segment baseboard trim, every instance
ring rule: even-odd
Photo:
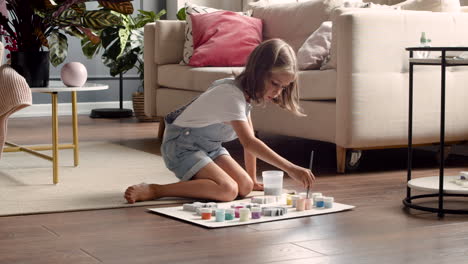
[[[14,113],[10,118],[29,117],[36,117],[51,116],[51,104],[34,104],[30,106],[19,111]],[[111,102],[86,102],[78,103],[77,105],[78,115],[89,115],[92,109],[101,108],[119,108],[119,101],[113,101]],[[71,103],[58,103],[58,115],[61,116],[72,115]],[[132,101],[123,101],[123,108],[129,109],[133,110]]]

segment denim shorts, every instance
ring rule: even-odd
[[[218,124],[200,128],[192,128],[180,127],[166,122],[166,126],[161,150],[165,164],[170,170],[174,172],[177,178],[182,181],[189,180],[204,167],[221,155],[229,155],[229,153],[221,144],[222,140],[214,140],[210,135],[219,133],[223,136],[223,124]]]

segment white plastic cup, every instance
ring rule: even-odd
[[[279,196],[282,194],[283,182],[283,178],[284,172],[282,171],[272,170],[270,171],[263,171],[262,173],[264,189],[264,194],[266,195],[270,195]]]

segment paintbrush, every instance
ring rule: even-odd
[[[313,164],[314,151],[311,151],[310,161],[309,166],[309,168],[312,172]],[[310,184],[307,188],[307,195],[306,193],[307,199],[309,198]]]

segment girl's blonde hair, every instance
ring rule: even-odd
[[[264,104],[265,84],[272,76],[273,73],[280,72],[287,72],[294,75],[294,81],[285,89],[281,93],[281,94],[272,101],[282,108],[286,109],[298,116],[305,116],[299,104],[299,92],[297,86],[297,63],[295,53],[289,44],[280,39],[271,39],[263,42],[253,50],[249,57],[244,71],[239,75],[236,78],[243,90],[252,101],[258,104]]]

